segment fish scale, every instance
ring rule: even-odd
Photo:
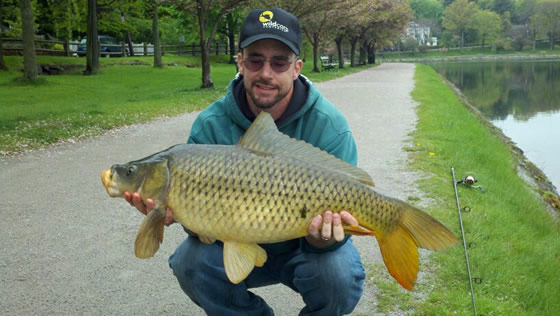
[[[308,228],[314,217],[328,210],[338,213],[346,209],[357,220],[359,225],[344,224],[344,233],[375,236],[390,274],[406,289],[412,289],[418,273],[418,247],[436,250],[446,249],[456,243],[457,239],[447,228],[426,213],[404,202],[378,193],[373,186],[373,182],[367,173],[304,142],[295,140],[279,132],[268,114],[261,112],[236,146],[181,144],[144,158],[121,165],[115,165],[102,173],[102,181],[110,196],[123,196],[125,192],[139,192],[144,200],[153,199],[157,207],[141,223],[135,243],[135,256],[146,258],[154,255],[163,239],[165,211],[167,207],[171,208],[174,219],[192,232],[210,239],[222,241],[224,246],[224,267],[231,282],[238,283],[244,280],[255,266],[262,266],[266,261],[266,253],[259,244],[279,242],[306,236]]]

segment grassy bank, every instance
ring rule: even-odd
[[[466,241],[474,243],[469,251],[472,276],[482,278],[482,283],[474,285],[478,313],[486,315],[560,315],[560,309],[560,275],[557,270],[560,259],[560,229],[535,194],[516,173],[516,162],[508,147],[467,109],[433,69],[424,65],[417,65],[415,77],[416,87],[411,96],[420,103],[417,110],[419,121],[413,136],[414,145],[406,149],[411,152],[413,169],[422,171],[429,176],[418,184],[428,196],[438,200],[430,208],[431,213],[448,225],[460,237],[460,231],[450,168],[454,166],[457,178],[473,173],[479,180],[479,184],[487,190],[485,194],[476,189],[459,186],[459,195],[462,206],[470,206],[473,211],[463,214]],[[438,272],[420,283],[419,290],[428,293],[426,298],[416,299],[414,294],[403,293],[390,287],[381,291],[381,296],[403,298],[385,309],[390,310],[396,306],[403,308],[399,301],[407,302],[405,309],[419,315],[472,315],[473,311],[462,244],[448,251],[433,254],[431,268]]]
[[[227,62],[227,56],[212,57],[212,78],[215,85],[215,89],[200,89],[201,80],[200,57],[165,55],[163,61],[166,66],[162,69],[151,68],[152,57],[101,58],[101,74],[94,76],[84,76],[80,73],[85,69],[85,58],[38,56],[38,64],[57,66],[66,69],[67,74],[52,76],[41,76],[41,81],[34,85],[21,85],[17,80],[21,75],[23,58],[14,56],[5,56],[10,72],[0,72],[0,156],[46,146],[55,143],[69,140],[74,141],[101,134],[116,127],[147,121],[161,116],[172,115],[203,109],[225,93],[226,86],[236,73],[235,67]],[[364,69],[355,68],[323,73],[310,73],[311,67],[308,62],[304,68],[304,74],[314,81],[323,81]]]

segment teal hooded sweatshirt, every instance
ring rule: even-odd
[[[321,94],[307,78],[301,75],[294,82],[296,89],[291,101],[286,112],[293,112],[284,115],[276,121],[279,130],[290,137],[305,141],[353,165],[357,165],[357,148],[347,121],[343,114],[330,102],[325,98]],[[243,113],[243,106],[236,101],[236,90],[238,100],[242,97],[246,103],[246,97],[244,93],[242,77],[239,73],[229,84],[226,95],[201,112],[194,122],[187,143],[232,145],[236,144],[251,124],[253,118]],[[348,236],[342,241],[324,249],[318,249],[311,246],[302,238],[278,243],[261,245],[269,254],[278,255],[291,251],[300,246],[303,251],[314,252],[331,251],[346,243]],[[300,103],[294,105],[293,102]]]

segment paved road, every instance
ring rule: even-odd
[[[6,315],[43,314],[67,314],[140,315],[144,314],[205,315],[202,311],[188,299],[180,289],[167,265],[167,258],[186,235],[178,225],[173,225],[166,230],[164,243],[153,259],[145,260],[134,258],[133,241],[143,216],[121,199],[109,199],[100,182],[100,171],[114,163],[130,161],[185,141],[191,125],[197,113],[193,113],[117,130],[102,136],[79,143],[52,147],[46,150],[29,153],[16,158],[0,159],[0,290],[0,313]],[[371,174],[379,189],[390,195],[404,199],[417,194],[412,185],[416,175],[406,169],[407,156],[402,150],[415,123],[414,103],[409,95],[413,87],[414,64],[385,64],[376,68],[317,85],[324,94],[344,112],[354,133],[359,148],[359,166]],[[266,299],[278,315],[295,315],[304,304],[297,294],[284,286],[273,286],[254,290]],[[359,237],[354,239],[365,262],[375,263],[381,261],[376,243],[373,238]],[[374,287],[369,286],[354,314],[373,314],[375,309]]]

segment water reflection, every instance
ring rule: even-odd
[[[505,120],[510,114],[517,120],[525,121],[539,113],[553,113],[560,110],[560,61],[541,61],[519,62],[480,62],[458,63],[437,63],[432,65],[436,70],[456,85],[475,106],[490,120]]]
[[[560,121],[560,61],[509,61],[507,62],[479,62],[445,63],[431,64],[436,70],[457,86],[473,105],[479,109],[487,119],[497,126],[524,151],[526,156],[542,170],[556,187],[560,189]]]
[[[493,124],[502,129],[505,134],[517,143],[518,146],[523,149],[525,156],[539,167],[547,176],[557,189],[560,188],[560,160],[557,158],[560,157],[560,111],[553,114],[549,113],[538,113],[530,119],[525,121],[514,120],[511,116],[503,120],[493,121]]]

